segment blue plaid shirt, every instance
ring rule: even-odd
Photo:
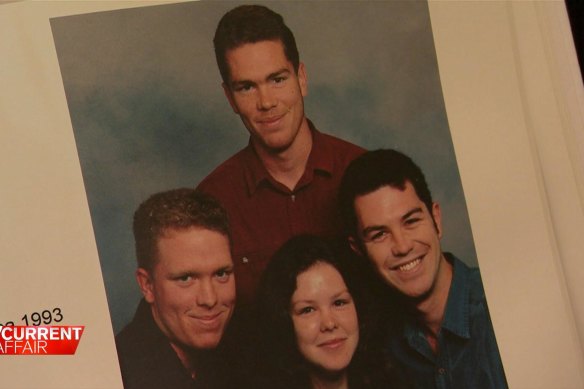
[[[453,277],[442,325],[437,338],[438,351],[435,355],[426,339],[423,327],[412,317],[408,317],[404,325],[402,335],[390,340],[390,351],[405,367],[416,388],[458,389],[507,388],[506,380],[489,314],[479,270],[475,268],[470,268],[451,254],[445,253],[446,258],[453,266]]]

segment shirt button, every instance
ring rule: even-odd
[[[250,260],[246,257],[243,257],[242,259],[242,263],[247,264],[249,261]]]
[[[444,375],[446,373],[446,369],[441,367],[441,368],[438,369],[438,374],[440,375]]]

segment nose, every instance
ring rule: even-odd
[[[402,231],[398,231],[393,234],[393,240],[392,251],[393,255],[397,257],[404,256],[408,254],[412,251],[413,247],[413,242],[407,234]]]
[[[208,307],[210,308],[216,305],[217,301],[217,294],[214,286],[211,280],[201,279],[199,287],[196,292],[197,293],[196,297],[196,301],[198,305]]]
[[[277,100],[274,95],[273,91],[270,90],[269,86],[261,86],[258,88],[257,105],[258,110],[269,110],[273,108],[277,105]]]
[[[322,332],[331,331],[337,328],[337,321],[334,313],[329,309],[326,309],[322,311],[321,316],[321,324],[320,329]]]

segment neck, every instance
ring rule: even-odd
[[[263,164],[274,179],[287,187],[288,189],[293,190],[304,173],[306,166],[312,147],[312,135],[306,118],[304,117],[297,135],[290,146],[284,150],[280,150],[276,151],[267,149],[252,141],[256,152]]]
[[[312,389],[348,389],[348,380],[346,371],[342,371],[344,372],[338,374],[325,376],[317,374],[311,374],[310,378],[312,386]]]
[[[429,294],[415,305],[415,309],[420,319],[427,329],[427,335],[429,339],[436,339],[443,320],[450,287],[452,280],[453,271],[452,266],[445,258],[442,253],[440,261],[438,272],[435,282]],[[429,342],[432,346],[432,341]]]

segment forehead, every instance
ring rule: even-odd
[[[169,271],[178,271],[185,270],[201,273],[212,273],[218,269],[232,264],[229,241],[228,237],[218,232],[203,228],[197,227],[193,227],[186,229],[169,229],[157,240],[157,254],[158,259],[155,268],[158,268]]]
[[[390,186],[383,186],[372,192],[364,195],[357,196],[354,201],[355,213],[360,224],[368,224],[378,220],[395,217],[400,218],[407,212],[417,206],[423,205],[412,184],[407,180],[403,189]],[[425,211],[427,207],[423,206],[421,210]]]
[[[321,294],[334,294],[346,289],[346,285],[340,273],[335,267],[328,263],[322,262],[318,262],[297,276],[297,287],[292,297],[293,302],[294,301],[313,298]]]
[[[226,56],[227,63],[230,71],[230,75],[233,80],[238,80],[243,77],[250,76],[259,73],[259,71],[274,71],[279,70],[284,67],[288,68],[293,66],[285,55],[283,43],[279,40],[267,40],[251,43],[247,43],[227,51]]]

